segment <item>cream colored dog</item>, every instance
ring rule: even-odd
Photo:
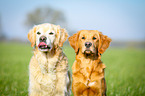
[[[70,94],[70,74],[68,70],[68,62],[67,58],[64,53],[63,53],[61,48],[66,40],[68,36],[68,35],[65,29],[60,28],[60,26],[55,25],[47,23],[39,25],[33,27],[28,34],[28,38],[31,43],[31,47],[34,47],[34,56],[32,56],[29,66],[29,96],[69,96]]]

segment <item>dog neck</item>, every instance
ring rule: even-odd
[[[98,55],[93,54],[89,55],[84,54],[80,51],[76,56],[76,62],[78,62],[79,66],[82,67],[88,67],[92,68],[94,66],[98,66],[98,64],[102,64],[102,62]],[[82,65],[82,63],[83,63],[83,64]]]
[[[102,62],[100,58],[97,58],[99,57],[94,54],[88,55],[87,55],[80,52],[79,52],[77,56],[76,54],[76,58],[77,66],[79,66],[80,70],[82,70],[82,74],[88,78],[90,78],[90,76],[93,70],[95,70],[96,67],[97,69],[97,67],[102,65]]]
[[[59,60],[59,55],[60,55],[62,51],[60,47],[57,48],[53,48],[50,52],[43,52],[39,50],[38,49],[37,47],[34,51],[34,56],[36,59],[40,67],[43,74],[47,73],[51,73],[55,72],[58,60]]]

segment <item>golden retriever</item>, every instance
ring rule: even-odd
[[[31,43],[31,47],[34,47],[34,54],[31,59],[30,61],[29,68],[29,96],[69,96],[70,94],[70,74],[68,70],[68,62],[67,58],[63,52],[61,48],[66,40],[68,36],[68,35],[65,29],[62,29],[60,26],[47,23],[43,24],[41,24],[33,27],[28,34],[28,38]]]
[[[72,76],[73,80],[72,85],[72,89],[74,96],[106,96],[106,86],[104,74],[105,65],[102,63],[101,58],[101,53],[102,55],[107,48],[108,48],[111,41],[112,40],[105,35],[104,35],[100,32],[96,30],[82,30],[70,37],[69,38],[69,42],[72,47],[73,48],[74,48],[76,55],[76,59],[72,67]]]

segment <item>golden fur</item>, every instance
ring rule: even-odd
[[[96,30],[82,30],[70,37],[69,38],[70,45],[74,48],[76,55],[76,59],[73,64],[72,69],[72,76],[73,80],[72,85],[72,89],[74,96],[106,96],[106,86],[104,74],[105,65],[102,63],[101,58],[101,53],[102,55],[107,48],[108,48],[111,41],[112,40],[105,35],[104,35],[100,32]],[[86,42],[88,42],[92,44],[89,48],[86,48]]]
[[[61,48],[66,40],[68,36],[68,35],[65,29],[60,28],[60,26],[58,26],[51,24],[45,23],[47,24],[43,24],[39,25],[33,27],[28,34],[28,38],[31,43],[31,46],[34,47],[34,54],[31,59],[30,61],[29,68],[29,96],[69,96],[70,94],[70,74],[68,70],[68,62],[67,58],[63,52]],[[37,37],[39,42],[39,38],[38,38],[36,33],[39,29],[39,32],[41,28],[41,35],[43,32],[43,34],[47,32],[49,29],[49,32],[48,33],[53,31],[55,35],[54,38],[54,40],[49,40],[54,42],[51,42],[52,49],[50,51],[46,51],[44,52],[39,50],[38,46],[37,42],[38,43],[36,39],[37,39]],[[51,39],[50,37],[48,38],[47,36],[47,39]]]

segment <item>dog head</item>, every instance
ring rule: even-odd
[[[100,54],[103,54],[107,48],[108,48],[111,41],[110,37],[109,39],[106,35],[104,35],[100,32],[96,30],[82,30],[72,36],[70,37],[69,38],[70,45],[74,48],[75,51],[78,55],[79,50],[82,54],[89,55],[98,54],[100,57]]]
[[[28,34],[28,38],[31,43],[31,47],[33,47],[35,44],[38,49],[39,50],[44,52],[49,51],[50,51],[55,47],[62,47],[64,42],[65,42],[68,36],[68,35],[65,29],[62,29],[60,26],[47,23],[43,24],[41,24],[33,27],[29,32]]]

